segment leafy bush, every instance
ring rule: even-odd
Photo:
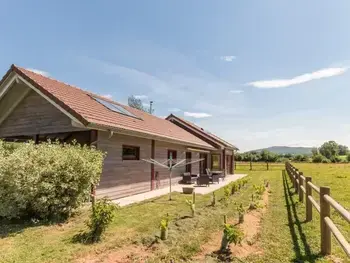
[[[110,200],[106,198],[102,199],[98,200],[94,206],[92,208],[92,212],[90,216],[90,220],[87,223],[88,228],[89,226],[90,232],[90,237],[92,242],[96,242],[100,241],[102,235],[110,224],[112,223],[116,216],[116,212],[119,206],[115,204]]]
[[[0,216],[8,219],[24,217],[33,217],[39,219],[63,218],[69,216],[75,208],[79,207],[82,203],[88,199],[92,184],[97,184],[100,178],[104,154],[96,149],[76,144],[61,144],[48,142],[36,145],[32,142],[13,145],[0,141]]]
[[[323,155],[319,154],[317,154],[312,157],[312,162],[317,163],[322,163],[324,159],[326,159]]]
[[[223,235],[221,243],[221,247],[220,250],[223,251],[227,250],[229,245],[229,244],[234,243],[236,246],[236,244],[240,244],[243,238],[243,233],[239,228],[234,225],[229,224],[225,224],[224,226]]]

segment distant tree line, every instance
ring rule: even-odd
[[[256,162],[283,162],[287,161],[302,162],[328,163],[350,162],[350,155],[349,148],[344,145],[338,144],[334,141],[329,141],[324,143],[319,147],[312,148],[311,154],[290,154],[292,153],[280,154],[274,153],[267,150],[257,151],[253,151],[242,153],[235,153],[235,161]]]

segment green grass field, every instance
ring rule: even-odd
[[[220,202],[214,207],[210,206],[211,200],[211,195],[197,196],[196,203],[196,218],[189,217],[191,213],[184,200],[190,197],[179,194],[174,194],[174,201],[167,201],[166,195],[151,201],[122,208],[119,210],[117,219],[108,230],[103,242],[92,245],[85,245],[72,242],[73,236],[86,228],[84,222],[87,218],[88,211],[84,209],[67,222],[60,225],[37,225],[30,223],[7,224],[1,221],[0,230],[0,262],[106,262],[119,262],[117,261],[107,261],[109,257],[117,256],[121,251],[129,251],[133,252],[128,262],[142,262],[142,255],[147,255],[147,262],[170,262],[171,258],[177,262],[199,262],[192,259],[200,252],[202,244],[209,242],[213,232],[220,231],[224,214],[228,215],[229,220],[237,217],[236,205],[242,202],[244,206],[248,206],[253,189],[253,184],[259,184],[268,179],[271,186],[271,192],[267,211],[263,217],[259,243],[263,251],[262,254],[240,259],[233,258],[231,262],[334,262],[350,262],[338,244],[333,240],[333,256],[325,258],[320,255],[319,218],[315,210],[313,222],[305,223],[305,205],[298,202],[288,178],[283,176],[281,170],[257,171],[237,170],[237,173],[248,173],[251,179],[248,187],[231,197],[230,202],[227,206]],[[350,165],[342,164],[295,164],[305,175],[312,176],[314,183],[320,186],[326,185],[331,187],[331,195],[349,210],[350,204]],[[159,234],[159,222],[168,212],[171,219],[168,241],[154,244],[155,236]],[[332,213],[332,217],[348,240],[350,240],[350,226],[336,214]],[[217,191],[217,199],[221,199],[223,195],[223,188]],[[209,257],[207,262],[218,262],[213,258]]]

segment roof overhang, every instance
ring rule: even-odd
[[[223,142],[211,136],[197,128],[192,125],[190,125],[186,122],[176,116],[172,114],[170,114],[166,119],[170,121],[174,121],[180,123],[180,124],[185,126],[193,132],[202,136],[213,143],[219,146],[217,147],[223,149],[238,150],[238,148],[234,146],[227,143],[224,144]]]
[[[112,134],[114,133],[143,138],[166,142],[176,144],[182,145],[186,145],[188,147],[194,147],[199,150],[212,150],[210,151],[216,150],[214,147],[197,144],[190,142],[182,140],[177,139],[170,137],[156,134],[156,133],[145,132],[138,130],[130,128],[126,128],[121,126],[107,126],[99,124],[91,123],[90,122],[87,126],[83,126],[86,128],[92,129],[109,132]],[[72,125],[75,127],[79,128],[83,128],[81,125],[72,121]]]

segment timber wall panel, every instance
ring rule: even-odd
[[[72,127],[70,118],[65,115],[46,100],[34,91],[30,91],[28,95],[24,98],[4,121],[0,126],[0,137],[18,136],[27,135],[54,133],[78,131],[83,129]],[[1,104],[6,102],[6,96],[10,96],[11,93],[5,95],[4,100],[0,102]],[[14,89],[17,89],[15,85]]]

